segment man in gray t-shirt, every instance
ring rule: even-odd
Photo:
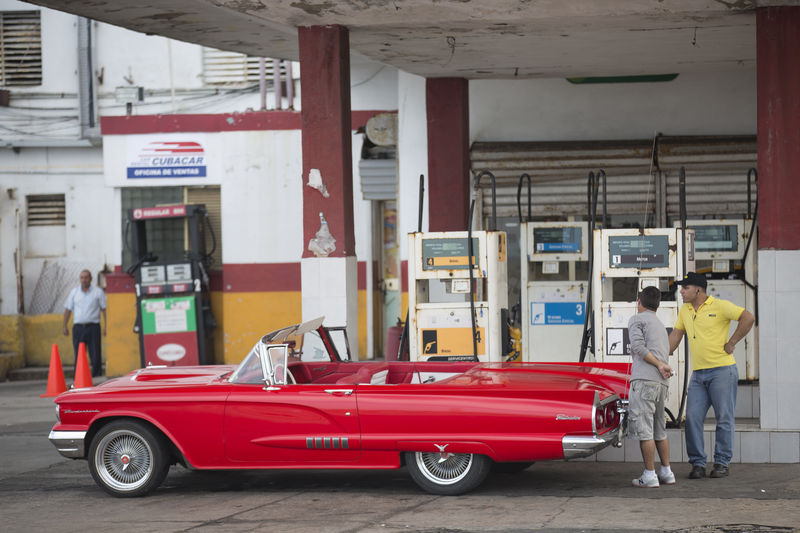
[[[672,374],[672,369],[667,363],[669,352],[669,343],[666,329],[656,314],[660,301],[661,294],[658,288],[650,286],[643,289],[638,296],[638,313],[631,318],[628,324],[628,329],[632,359],[631,382],[629,394],[629,436],[639,441],[645,468],[643,474],[632,482],[633,486],[655,488],[662,484],[675,484],[675,477],[669,462],[669,446],[666,433],[665,404],[668,392],[668,379]],[[662,467],[656,476],[654,457],[657,448]]]

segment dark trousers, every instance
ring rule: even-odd
[[[79,343],[83,342],[86,346],[92,370],[92,376],[102,376],[101,345],[101,331],[100,324],[96,323],[87,323],[85,324],[74,324],[72,329],[74,349],[77,363]]]

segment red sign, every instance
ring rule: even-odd
[[[154,285],[150,286],[146,286],[144,291],[148,294],[161,294],[162,292],[162,286],[160,285]]]
[[[189,288],[188,284],[183,283],[181,284],[173,284],[172,287],[172,292],[175,293],[182,292],[186,292],[190,289]]]
[[[145,364],[176,366],[196,365],[199,363],[197,335],[195,331],[172,333],[144,335]]]
[[[172,206],[143,208],[137,208],[133,210],[133,218],[137,220],[168,218],[181,217],[186,216],[186,205],[176,205]]]

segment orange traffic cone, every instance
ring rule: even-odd
[[[52,344],[51,357],[48,378],[47,390],[45,394],[40,395],[40,397],[50,397],[57,396],[67,390],[60,357],[57,344]]]
[[[79,388],[92,387],[93,385],[85,344],[81,342],[79,345],[75,374],[74,387]]]

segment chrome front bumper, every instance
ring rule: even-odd
[[[86,431],[60,431],[52,430],[49,435],[49,440],[64,457],[71,458],[85,458],[85,441]]]
[[[562,447],[565,461],[566,460],[590,456],[610,445],[621,448],[623,439],[627,432],[627,408],[619,409],[620,417],[620,423],[616,429],[597,436],[566,436],[562,438]],[[623,405],[627,406],[626,400]]]

